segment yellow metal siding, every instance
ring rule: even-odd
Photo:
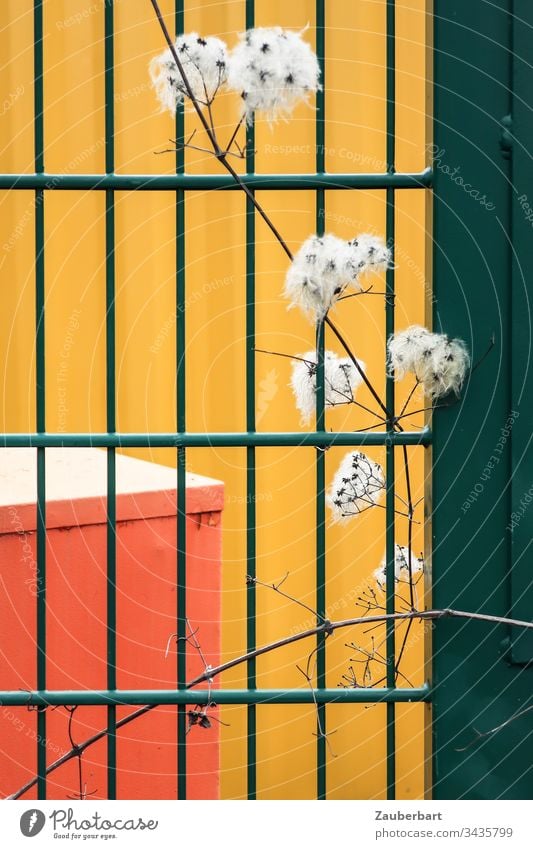
[[[104,197],[97,192],[46,192],[47,428],[52,431],[105,430],[105,358]],[[175,198],[173,192],[116,193],[118,430],[138,432],[175,429]],[[235,192],[187,193],[187,426],[190,431],[245,430],[244,364],[245,358],[244,196]],[[104,168],[103,2],[99,0],[56,0],[45,4],[45,168],[48,173],[101,173]],[[385,0],[326,3],[326,169],[335,172],[381,172],[385,170]],[[34,431],[34,192],[0,192],[2,429]],[[314,597],[314,449],[257,449],[258,577],[270,582],[290,571],[286,589],[312,606]],[[115,0],[115,47],[116,164],[118,173],[172,173],[173,154],[158,155],[175,131],[169,115],[159,113],[146,75],[149,58],[164,47],[148,0]],[[13,100],[2,116],[1,172],[33,171],[32,12],[31,0],[3,0],[0,22],[0,92]],[[225,480],[223,606],[223,656],[229,658],[245,648],[245,546],[246,490],[244,449],[188,450],[189,468]],[[315,793],[315,716],[309,707],[258,707],[258,798],[308,798]],[[327,709],[333,752],[328,763],[329,798],[385,797],[384,707],[336,706]],[[397,0],[397,170],[422,170],[425,160],[426,57],[424,0]],[[313,347],[314,328],[279,297],[288,260],[259,218],[257,222],[257,347],[297,354]],[[355,612],[354,590],[381,561],[384,549],[384,510],[363,515],[353,526],[328,528],[327,599],[333,617]],[[424,320],[426,192],[396,192],[397,327]],[[258,172],[313,172],[315,167],[314,108],[300,106],[291,122],[273,127],[259,121],[256,134]],[[384,310],[382,297],[354,298],[337,309],[338,321],[380,391],[384,386]],[[259,430],[298,430],[301,424],[288,387],[289,361],[257,354],[257,424]],[[370,229],[385,232],[385,191],[326,192],[325,228],[345,237]],[[423,797],[422,706],[398,706],[398,797]],[[314,193],[285,191],[257,193],[293,250],[314,230]],[[238,707],[224,710],[222,784],[224,797],[245,797],[245,710]],[[220,35],[231,43],[244,25],[243,1],[186,4],[186,28]],[[304,610],[258,587],[258,644],[309,624]],[[314,3],[309,0],[257,0],[256,23],[301,28],[309,24],[308,38],[313,41]],[[295,664],[303,660],[305,647],[299,643],[258,661],[258,687],[304,686]],[[328,686],[335,686],[346,669],[349,652],[341,635],[328,641]],[[328,411],[327,427],[352,429],[370,424],[369,416],[355,408]],[[415,625],[406,673],[415,686],[422,681],[422,641]],[[216,109],[217,125],[228,138],[235,123],[236,101],[225,95]],[[187,152],[188,171],[217,173],[217,163],[200,153]],[[170,465],[176,461],[173,450],[131,452]],[[422,448],[413,473],[416,499],[422,494]],[[326,464],[328,481],[345,449],[330,449]],[[246,686],[242,667],[224,676],[224,685]],[[415,552],[423,549],[423,530],[416,525]],[[161,8],[171,21],[173,1],[162,0]],[[367,451],[372,458],[384,462],[383,448]],[[360,401],[372,407],[370,393],[361,390]],[[374,289],[381,292],[384,281],[374,280]],[[204,145],[199,130],[194,143]],[[398,492],[405,484],[399,472]]]

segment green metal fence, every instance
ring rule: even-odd
[[[391,421],[384,432],[326,432],[324,408],[324,326],[320,332],[315,433],[255,433],[255,210],[249,198],[246,205],[246,433],[191,433],[187,431],[185,371],[185,209],[187,190],[236,190],[231,176],[185,174],[183,150],[177,154],[175,176],[119,175],[114,173],[113,1],[105,1],[105,175],[52,175],[45,172],[43,121],[43,0],[34,0],[35,49],[35,174],[0,175],[0,189],[34,189],[36,208],[35,239],[36,261],[36,385],[37,425],[35,433],[0,435],[2,446],[34,446],[37,451],[37,691],[30,693],[0,692],[1,704],[37,706],[38,714],[37,770],[39,799],[46,799],[46,707],[52,705],[103,705],[107,707],[108,798],[116,798],[116,705],[163,704],[177,705],[178,742],[177,753],[178,798],[186,798],[187,756],[186,735],[187,705],[205,702],[207,693],[187,691],[185,673],[187,589],[186,560],[185,472],[187,447],[241,447],[247,450],[247,572],[254,578],[256,555],[256,446],[316,446],[316,607],[319,625],[325,620],[327,569],[325,526],[325,448],[332,445],[385,446],[387,487],[386,504],[387,612],[394,612],[394,458],[396,446],[430,445],[430,430],[398,432]],[[46,678],[46,501],[45,478],[46,447],[90,446],[107,448],[107,689],[103,691],[49,691]],[[176,227],[177,429],[175,433],[118,433],[116,429],[115,331],[115,191],[176,190]],[[56,434],[46,432],[45,399],[45,251],[44,228],[47,192],[88,189],[106,193],[106,355],[107,432]],[[177,452],[177,689],[130,691],[117,690],[116,645],[116,448],[175,447]],[[430,687],[396,688],[394,624],[387,623],[387,672],[385,688],[340,690],[326,688],[327,649],[324,629],[317,636],[317,671],[315,692],[298,690],[257,690],[255,657],[248,662],[246,690],[215,690],[210,695],[217,703],[247,705],[248,760],[247,765],[248,797],[254,800],[257,790],[256,705],[317,703],[320,728],[326,731],[328,703],[386,703],[387,740],[387,798],[395,799],[395,705],[399,702],[428,702]],[[395,0],[387,0],[387,172],[380,174],[325,174],[325,91],[317,95],[316,140],[316,174],[254,175],[253,128],[248,131],[245,183],[253,190],[316,191],[316,232],[323,228],[326,190],[385,189],[387,238],[394,243],[395,189],[425,190],[433,184],[430,167],[419,173],[397,173],[395,169]],[[327,799],[326,741],[322,733],[317,735],[316,798]],[[316,0],[316,46],[325,85],[325,0]],[[256,649],[256,610],[255,587],[251,581],[247,588],[247,651]],[[394,269],[389,269],[386,280],[386,334],[394,330]],[[183,32],[184,4],[178,0],[175,12],[175,32]],[[394,409],[394,383],[389,375],[386,384],[387,409]],[[254,0],[246,0],[246,26],[254,25]],[[177,138],[183,137],[183,114],[177,114]]]

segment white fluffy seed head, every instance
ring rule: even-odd
[[[356,391],[362,381],[362,377],[351,360],[347,358],[340,358],[334,352],[325,351],[324,358],[325,404],[331,407],[351,403],[354,399]],[[316,350],[299,355],[300,359],[294,361],[290,383],[295,399],[296,407],[300,411],[303,424],[308,424],[315,411],[316,405]],[[362,361],[358,361],[361,368],[365,371],[365,365]]]
[[[175,48],[192,91],[196,99],[203,105],[212,100],[220,87],[224,84],[227,78],[228,57],[226,44],[220,39],[212,36],[203,37],[193,32],[178,36],[175,43]],[[175,113],[177,105],[188,98],[187,90],[170,50],[169,48],[151,60],[149,67],[150,76],[162,109]]]
[[[432,333],[425,328],[418,326],[412,326],[391,336],[388,342],[389,363],[397,380],[402,379],[408,372],[413,373],[423,386],[425,395],[435,400],[453,391],[458,396],[470,365],[470,358],[465,343],[459,339],[451,339],[445,334]]]
[[[388,346],[389,364],[397,380],[401,379],[409,372],[416,373],[417,366],[420,362],[426,348],[431,346],[430,338],[432,335],[425,327],[414,325],[404,330],[394,334],[388,339]]]
[[[321,320],[341,294],[347,284],[346,264],[348,257],[347,243],[335,236],[326,234],[320,237],[313,235],[306,240],[294,257],[286,276],[284,293],[291,307],[298,306],[316,321]]]
[[[395,554],[394,573],[396,582],[409,580],[409,548],[406,546],[395,544]],[[386,586],[386,556],[385,554],[379,567],[373,572],[373,576],[381,590],[384,590]],[[423,559],[417,557],[411,552],[411,575],[414,576],[423,572]]]
[[[383,494],[385,486],[384,474],[381,466],[361,452],[348,452],[345,456],[336,472],[326,498],[335,522],[344,521],[358,515],[378,503]]]
[[[431,360],[431,367],[427,369],[424,381],[424,390],[426,395],[434,399],[445,396],[452,392],[459,395],[470,365],[470,358],[465,343],[459,339],[450,339],[444,335],[432,351]]]
[[[309,237],[295,255],[286,275],[284,295],[290,302],[290,307],[298,306],[316,322],[322,320],[328,311],[341,296],[347,286],[351,286],[359,291],[363,290],[360,277],[370,270],[378,270],[388,266],[390,259],[390,251],[380,238],[365,234],[351,242],[347,242],[330,233],[319,237],[315,235]]]
[[[264,112],[270,121],[288,117],[298,102],[308,100],[309,95],[319,89],[320,67],[316,56],[307,42],[302,39],[302,32],[296,32],[276,27],[251,29],[241,35],[237,45],[230,54],[228,72],[228,87],[242,96],[242,111],[248,123],[256,111]]]
[[[351,256],[350,260],[354,267],[356,276],[360,276],[370,271],[380,272],[390,267],[392,255],[391,250],[380,237],[367,233],[359,235],[347,243],[351,250]]]

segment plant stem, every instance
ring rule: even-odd
[[[281,639],[215,667],[197,677],[187,684],[187,688],[191,688],[252,659],[288,645],[316,635],[320,633],[331,635],[334,631],[367,623],[418,619],[423,620],[431,620],[447,618],[459,618],[496,624],[504,624],[533,630],[533,623],[499,616],[461,611],[450,609],[433,610],[366,616],[333,622],[327,621],[315,627]],[[65,754],[47,767],[45,774],[49,774],[106,736],[108,732],[106,727]],[[146,705],[123,718],[116,723],[117,729],[121,728],[154,709],[160,705]],[[36,776],[6,799],[19,799],[38,782]]]
[[[327,315],[324,320],[325,322],[332,331],[346,352],[348,356],[352,361],[363,381],[382,410],[385,414],[386,420],[390,420],[389,412],[364,372],[345,339],[335,325]]]
[[[245,193],[274,235],[292,262],[293,256],[285,241],[271,220],[256,200],[254,194],[242,180],[240,176],[226,159],[226,152],[221,149],[214,131],[203,113],[200,105],[192,90],[159,7],[157,0],[151,0],[152,5],[164,36],[182,79],[188,96],[212,145],[214,155],[226,169]]]

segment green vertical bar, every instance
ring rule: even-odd
[[[325,452],[317,448],[316,469],[316,609],[319,616],[316,624],[322,623],[326,608],[325,479]],[[317,94],[316,131],[316,173],[323,173],[325,169],[325,1],[317,0],[316,7],[316,52],[320,64],[322,90]],[[326,731],[326,706],[322,704],[317,707],[317,799],[322,800],[326,798],[326,741],[323,735]],[[316,431],[325,431],[324,354],[324,323],[317,328],[317,354]],[[317,636],[317,664],[316,687],[326,688],[326,651],[324,633]],[[316,228],[319,235],[323,234],[325,227],[325,189],[318,189],[316,195]]]
[[[394,446],[390,444],[386,446],[386,482],[386,607],[387,613],[394,613],[395,605],[395,465]],[[395,170],[395,0],[387,0],[387,22],[386,45],[387,74],[386,79],[387,95],[386,118],[387,140],[387,170],[391,175]],[[395,703],[390,701],[386,706],[387,748],[387,799],[395,799],[396,792],[395,783],[396,742],[395,735]],[[387,687],[395,687],[395,630],[394,621],[389,621],[386,626]],[[389,268],[386,273],[386,339],[394,332],[394,268]],[[395,215],[395,199],[394,188],[386,190],[386,227],[387,241],[392,251],[394,250]],[[386,405],[390,417],[387,423],[387,430],[391,435],[394,430],[394,384],[392,376],[388,375],[386,379]]]
[[[106,235],[106,407],[107,429],[110,434],[116,431],[115,325],[115,219],[114,190],[106,189],[105,231]],[[116,673],[116,460],[114,448],[107,448],[107,585],[106,589],[107,603],[107,689],[116,689],[117,684]],[[109,0],[105,5],[105,164],[107,174],[114,173],[114,55],[113,0]],[[108,799],[116,799],[116,706],[109,706],[107,711],[108,727],[107,741],[108,779]]]
[[[44,173],[44,131],[43,110],[44,106],[43,87],[43,0],[34,0],[34,156],[36,173]]]
[[[35,291],[36,317],[36,408],[37,432],[44,433],[46,429],[45,404],[45,279],[44,256],[44,190],[35,190],[35,244],[36,258],[35,263],[36,287]],[[46,507],[45,448],[37,448],[37,524],[36,535],[37,557],[37,689],[46,689]],[[34,7],[34,153],[36,173],[44,173],[43,66],[43,13],[42,0],[35,0]],[[37,716],[37,751],[38,799],[46,799],[46,712],[42,709]]]
[[[255,210],[251,200],[247,197],[246,202],[246,426],[248,432],[254,432],[256,427],[255,414],[255,245]],[[246,448],[247,456],[247,573],[252,577],[256,577],[256,462],[255,447],[250,446]],[[256,705],[247,705],[247,795],[250,800],[256,799],[257,792]],[[256,647],[256,586],[251,582],[247,586],[247,651],[253,651]],[[246,161],[247,174],[255,173],[255,130],[253,124],[247,128]],[[255,26],[255,7],[254,0],[246,0],[246,30]],[[247,665],[247,684],[250,689],[256,689],[256,661],[254,657]]]
[[[530,214],[519,208],[525,197],[517,190],[510,209],[512,255],[512,282],[510,289],[513,331],[510,352],[511,365],[509,378],[511,385],[510,411],[533,410],[533,385],[529,352],[531,343],[530,322],[522,319],[529,313],[530,287],[533,271],[533,257]],[[529,510],[519,521],[515,521],[521,510],[521,501],[529,490],[533,457],[530,415],[513,417],[511,448],[512,458],[510,520],[509,524],[510,542],[511,615],[516,618],[529,618],[533,603],[533,584],[530,567],[533,532],[532,516]],[[533,24],[533,7],[525,0],[514,0],[511,41],[512,71],[512,97],[508,110],[512,117],[512,132],[514,139],[508,162],[512,166],[511,186],[533,185],[533,166],[527,141],[533,137],[533,117],[528,97],[533,81],[533,69],[530,63],[524,60],[530,49],[529,33]],[[514,628],[511,633],[513,662],[528,664],[533,660],[533,632]]]
[[[177,392],[177,432],[186,431],[186,386],[185,333],[186,328],[185,305],[186,284],[185,269],[185,194],[183,189],[177,189],[176,194],[176,368]],[[186,617],[187,613],[186,572],[186,449],[181,447],[177,449],[177,586],[177,683],[179,690],[186,687]],[[187,721],[187,705],[178,705],[177,713],[177,799],[185,799],[187,795],[187,756],[186,743]],[[176,0],[175,11],[175,25],[176,35],[184,32],[184,0]],[[179,140],[184,137],[184,107],[179,105],[176,116],[176,136]],[[176,154],[176,173],[181,174],[185,172],[185,161],[184,148],[179,148]]]

